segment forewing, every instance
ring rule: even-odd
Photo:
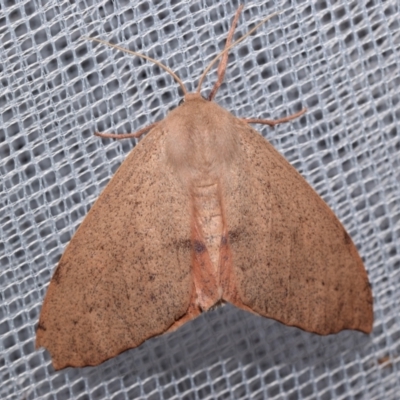
[[[329,334],[345,329],[354,329],[371,332],[373,318],[371,289],[365,269],[352,240],[331,210],[293,167],[258,133],[241,121],[237,130],[240,137],[241,153],[225,182],[225,216],[229,235],[228,239],[232,258],[233,284],[237,291],[237,296],[228,293],[228,300],[243,308],[248,308],[261,315],[320,334]]]
[[[77,366],[95,365],[128,349],[137,346],[148,338],[164,332],[185,313],[189,305],[192,289],[190,239],[190,223],[189,200],[185,191],[176,179],[165,161],[163,131],[156,128],[134,148],[91,209],[72,239],[62,257],[50,283],[39,320],[36,345],[46,347],[51,354],[54,367],[58,369],[68,366]]]

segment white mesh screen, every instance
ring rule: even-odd
[[[189,90],[193,90],[203,69],[223,47],[238,1],[70,1],[0,0],[0,32],[1,45],[0,142],[0,235],[0,347],[0,397],[6,399],[327,399],[400,399],[400,206],[400,141],[397,118],[400,114],[399,52],[400,48],[399,2],[395,0],[347,1],[251,1],[246,4],[234,38],[241,36],[264,17],[278,10],[282,12],[231,52],[226,77],[215,101],[239,117],[278,118],[307,107],[307,116],[275,128],[255,126],[300,172],[333,209],[348,230],[363,257],[373,288],[375,321],[372,335],[349,331],[322,337],[238,310],[229,305],[207,313],[173,333],[151,339],[139,347],[95,367],[54,372],[47,351],[34,349],[35,331],[43,298],[59,257],[89,209],[136,141],[111,141],[92,136],[95,131],[129,133],[162,118],[180,101],[178,85],[160,68],[135,57],[81,39],[91,35],[143,53],[164,62],[183,79]],[[207,94],[216,78],[216,66],[204,84],[203,93]]]

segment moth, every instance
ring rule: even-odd
[[[166,67],[149,57],[139,55],[156,63],[173,75],[180,85],[184,94],[183,103],[168,114],[166,118],[130,135],[97,134],[104,137],[137,137],[148,131],[147,136],[135,146],[91,209],[67,247],[52,278],[43,304],[37,330],[36,347],[44,346],[50,352],[54,368],[94,366],[156,335],[171,331],[220,303],[228,302],[241,309],[322,335],[349,329],[371,332],[373,319],[372,296],[366,270],[353,242],[333,212],[300,175],[249,123],[274,125],[294,119],[305,111],[274,121],[238,118],[212,101],[223,79],[231,47],[252,33],[260,24],[232,45],[233,34],[241,9],[237,11],[223,51],[203,73],[196,92],[190,94],[176,75]],[[208,98],[202,98],[200,91],[205,74],[220,57],[217,81]]]

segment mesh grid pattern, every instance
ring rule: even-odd
[[[399,2],[395,0],[348,1],[247,1],[234,38],[239,37],[263,17],[279,9],[281,13],[231,52],[226,78],[215,100],[238,117],[278,118],[307,107],[307,116],[275,128],[255,126],[291,162],[332,208],[355,241],[368,271],[373,290],[375,321],[372,335],[346,331],[325,338],[241,311],[228,305],[204,314],[171,334],[159,336],[96,367],[54,372],[47,351],[34,349],[35,329],[48,283],[63,250],[99,194],[136,142],[132,140],[114,141],[93,137],[93,131],[128,133],[164,117],[180,100],[180,91],[174,80],[158,67],[106,47],[82,40],[82,36],[95,36],[156,58],[174,70],[192,91],[202,71],[223,46],[238,1],[200,1],[82,1],[0,0],[1,78],[0,101],[0,294],[0,397],[6,399],[230,399],[400,399],[400,206],[400,141],[397,118],[400,114],[399,52],[400,48]],[[202,92],[207,93],[216,78],[215,67],[207,79]]]

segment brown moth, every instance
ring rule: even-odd
[[[371,289],[363,263],[351,239],[332,211],[300,175],[249,123],[253,122],[273,125],[294,119],[306,110],[276,121],[238,118],[211,101],[223,79],[230,48],[234,30],[241,8],[236,13],[224,50],[205,71],[195,93],[188,93],[179,78],[166,67],[151,59],[174,76],[184,91],[184,102],[164,119],[133,134],[121,135],[97,134],[104,137],[137,137],[147,131],[151,131],[132,151],[93,206],[66,249],[50,283],[43,305],[37,330],[36,347],[45,346],[51,355],[54,368],[93,366],[139,345],[148,338],[173,330],[219,303],[228,302],[240,308],[324,336],[347,328],[371,333],[373,318]],[[221,55],[218,79],[208,99],[201,98],[200,89],[204,76]]]

